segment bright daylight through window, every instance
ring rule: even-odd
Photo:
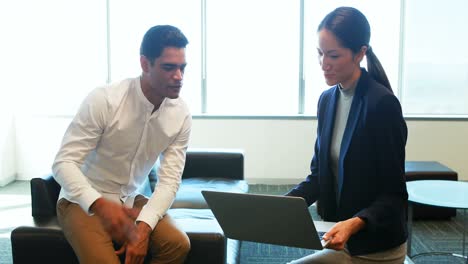
[[[319,1],[307,0],[243,0],[229,1],[207,0],[137,0],[133,1],[103,0],[62,1],[58,0],[19,0],[9,1],[8,10],[2,17],[2,24],[11,26],[2,32],[5,38],[14,40],[14,45],[5,44],[8,52],[3,52],[3,61],[17,69],[28,67],[28,75],[9,74],[12,84],[21,78],[22,88],[16,91],[16,96],[28,95],[23,102],[27,110],[18,105],[18,113],[48,116],[73,116],[84,98],[94,87],[140,74],[139,47],[144,32],[151,26],[158,24],[174,24],[185,33],[190,42],[187,48],[187,67],[182,94],[190,106],[193,114],[247,116],[314,116],[319,95],[327,88],[317,58],[316,30],[321,18],[337,6],[355,6],[366,15],[371,25],[371,45],[386,71],[394,91],[401,101],[405,116],[467,117],[468,113],[468,40],[467,18],[468,0],[402,0],[398,1],[336,0]]]

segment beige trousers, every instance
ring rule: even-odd
[[[289,264],[329,264],[333,263],[348,264],[403,264],[406,256],[406,249],[407,245],[406,242],[401,245],[391,249],[385,251],[369,254],[367,255],[351,256],[347,250],[340,250],[340,251],[329,249],[324,249],[303,258],[289,262]]]
[[[72,203],[65,199],[61,199],[58,203],[57,208],[57,212],[58,220],[68,241],[72,247],[81,264],[92,264],[99,263],[108,264],[121,263],[119,257],[115,253],[114,245],[110,235],[105,230],[97,216],[90,216],[82,210],[78,204]],[[169,215],[165,215],[157,224],[151,235],[149,250],[145,263],[157,264],[164,263],[183,263],[190,249],[190,242],[188,237],[185,232],[178,228],[175,222]],[[142,208],[148,200],[143,196],[136,196],[134,204],[134,208]]]

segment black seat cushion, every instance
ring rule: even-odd
[[[202,177],[198,178],[194,178],[184,179],[177,193],[176,198],[171,208],[186,208],[205,209],[209,208],[206,202],[201,193],[202,190],[215,190],[220,191],[233,192],[246,193],[248,190],[248,183],[244,180],[235,180],[223,178],[209,178]]]

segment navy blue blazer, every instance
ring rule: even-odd
[[[343,135],[339,157],[338,194],[335,193],[335,180],[330,167],[330,147],[333,130],[337,100],[340,92],[336,85],[323,93],[319,99],[317,116],[318,120],[317,136],[315,146],[315,151],[311,164],[311,174],[286,195],[303,197],[309,205],[318,200],[318,212],[325,221],[342,221],[356,216],[362,218],[366,223],[365,228],[352,236],[348,241],[347,246],[352,255],[362,255],[386,250],[402,244],[407,240],[406,212],[408,195],[406,187],[404,163],[405,159],[405,148],[407,137],[407,128],[398,99],[393,95],[391,91],[371,78],[365,69],[361,69],[362,74],[357,84],[346,127]]]

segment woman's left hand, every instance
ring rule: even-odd
[[[351,235],[352,235],[362,229],[365,225],[365,221],[358,217],[354,217],[347,220],[338,222],[322,237],[326,241],[330,240],[326,247],[327,248],[338,250],[343,250],[345,246]]]

